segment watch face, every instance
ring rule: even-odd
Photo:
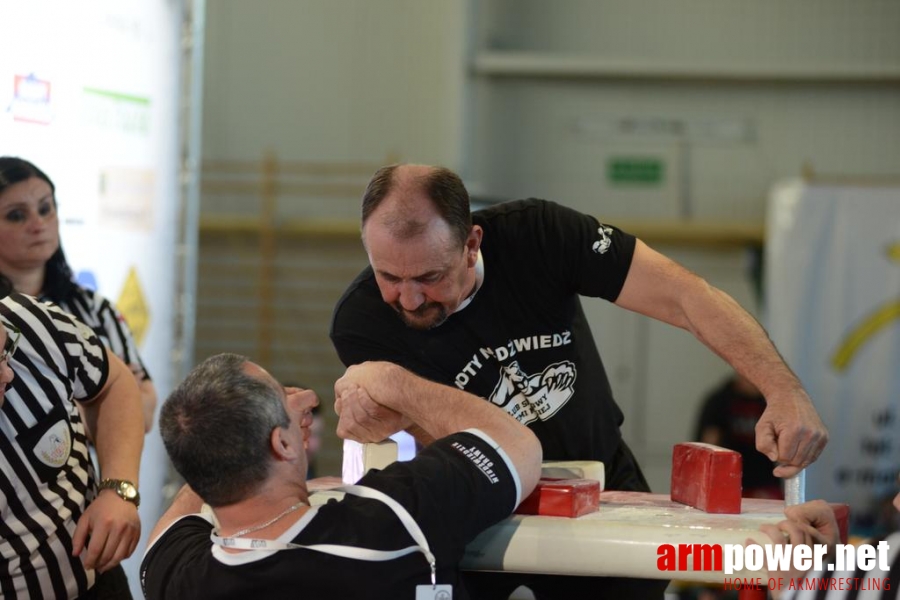
[[[120,481],[110,480],[108,484],[102,487],[110,487],[124,500],[132,502],[137,506],[139,505],[140,496],[136,487],[128,481]]]

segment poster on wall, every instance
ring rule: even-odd
[[[772,194],[768,214],[766,262],[767,327],[774,342],[807,389],[830,433],[830,442],[818,461],[807,470],[807,497],[851,504],[852,531],[861,535],[876,535],[893,526],[891,501],[896,491],[900,449],[900,252],[900,188],[816,186],[797,181],[779,185]]]
[[[0,13],[6,26],[0,40],[0,155],[20,156],[38,165],[55,183],[62,245],[79,283],[97,290],[118,306],[131,327],[161,400],[171,389],[176,230],[179,190],[177,183],[180,49],[182,2],[167,0],[87,0],[79,3],[60,0],[0,0]],[[155,428],[146,438],[141,474],[143,531],[145,538],[161,511],[162,495],[142,492],[162,489],[167,470],[164,450]],[[134,590],[143,543],[126,565]]]

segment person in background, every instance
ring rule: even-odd
[[[60,242],[55,187],[50,178],[34,164],[18,157],[2,156],[0,160],[0,278],[9,281],[15,290],[54,303],[92,328],[103,343],[126,363],[136,378],[141,391],[144,432],[149,432],[153,425],[157,396],[154,385],[140,356],[131,332],[124,318],[107,298],[75,283]]]
[[[239,355],[223,354],[209,358],[195,368],[162,405],[159,428],[172,463],[187,483],[152,531],[141,569],[143,587],[147,600],[170,598],[201,600],[254,598],[262,591],[270,599],[361,599],[448,598],[446,586],[450,586],[454,600],[469,598],[459,583],[458,566],[466,545],[485,528],[508,516],[537,483],[541,467],[541,447],[535,436],[502,410],[462,392],[435,394],[440,386],[389,363],[368,363],[350,368],[335,384],[336,409],[343,420],[361,403],[377,408],[380,418],[415,422],[437,440],[413,459],[368,473],[341,499],[310,508],[305,447],[310,437],[311,409],[319,403],[314,391],[283,387],[264,369]]]
[[[138,479],[140,457],[144,438],[138,386],[126,365],[104,347],[92,330],[58,308],[12,291],[8,281],[0,281],[0,462],[0,590],[0,596],[6,600],[72,599],[87,600],[132,598],[119,563],[133,552],[140,538]],[[89,430],[104,479],[98,484],[88,450]]]
[[[744,377],[735,373],[707,396],[703,403],[694,438],[698,441],[734,450],[741,454],[743,466],[742,477],[743,498],[783,499],[782,481],[772,473],[776,465],[768,457],[757,450],[755,443],[755,428],[766,407],[765,399],[755,386]]]
[[[321,448],[322,440],[322,432],[324,428],[324,420],[319,405],[316,405],[311,411],[311,423],[309,429],[310,435],[307,441],[307,447],[308,469],[307,478],[310,479],[317,477],[318,473],[317,457]]]
[[[827,442],[827,432],[801,383],[784,363],[761,326],[728,295],[621,230],[558,204],[536,198],[506,202],[471,214],[468,193],[459,176],[446,168],[402,163],[381,168],[371,178],[362,199],[362,239],[370,264],[349,286],[334,309],[330,336],[345,366],[376,360],[391,361],[445,386],[448,391],[461,389],[499,406],[536,432],[548,460],[596,460],[604,462],[608,490],[650,491],[646,481],[620,430],[624,417],[616,403],[594,339],[581,306],[581,296],[597,297],[688,331],[764,391],[768,405],[756,428],[756,448],[780,462],[776,475],[789,477],[816,460]],[[567,597],[661,598],[665,585],[657,581],[582,577],[532,576],[505,574],[474,574],[469,581],[484,588],[483,597],[506,598],[520,583],[526,583],[540,600]],[[377,442],[397,432],[358,410],[362,441]],[[413,427],[409,431],[425,446],[429,438]]]

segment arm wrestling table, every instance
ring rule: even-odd
[[[670,500],[668,495],[633,492],[605,491],[601,493],[599,510],[577,518],[513,515],[482,532],[468,547],[462,565],[463,570],[498,571],[585,576],[616,576],[655,579],[680,579],[721,584],[727,578],[766,579],[765,571],[737,570],[729,576],[721,570],[660,571],[657,567],[659,545],[730,544],[743,545],[748,538],[766,539],[759,529],[762,523],[776,523],[783,520],[784,502],[776,500],[742,499],[742,514],[710,514]],[[314,506],[342,494],[315,486],[319,489],[309,498]],[[767,592],[742,589],[739,597],[743,600],[765,599]],[[693,565],[693,556],[687,563]]]
[[[681,579],[722,584],[727,579],[766,579],[765,571],[737,570],[728,576],[721,570],[662,571],[657,568],[660,545],[729,544],[744,545],[748,538],[767,540],[758,528],[765,523],[777,523],[784,519],[784,502],[777,500],[742,499],[742,514],[710,514],[670,500],[668,495],[633,492],[605,491],[601,493],[599,511],[576,518],[514,515],[484,531],[468,547],[462,568],[470,570],[503,571],[583,576],[615,576],[658,579]],[[747,600],[766,597],[766,591],[741,590],[740,599]],[[692,556],[687,565],[694,565]]]
[[[763,590],[740,588],[739,600],[763,600],[768,596],[764,586],[768,578],[766,570],[752,571],[743,568],[726,575],[722,569],[684,570],[659,570],[658,565],[660,545],[669,544],[678,550],[680,545],[729,544],[743,546],[749,537],[763,543],[769,539],[758,528],[765,523],[776,524],[784,519],[784,501],[742,498],[740,514],[721,514],[709,513],[671,500],[669,495],[635,492],[601,491],[599,510],[576,518],[515,514],[484,531],[469,544],[461,566],[463,570],[513,572],[581,576],[610,576],[668,580],[673,579],[712,583],[762,578]],[[370,468],[382,468],[396,459],[396,448],[389,443],[366,444],[367,448],[352,449],[355,442],[345,444],[345,476],[348,469],[348,460],[361,462],[350,469],[358,472],[353,481]],[[599,480],[603,489],[603,463],[588,461],[544,462],[543,477],[582,477]],[[336,493],[327,491],[331,485],[339,485],[341,480],[331,478],[320,485],[312,485],[309,489],[319,492],[310,497],[312,505],[325,502]],[[839,522],[843,525],[842,540],[846,542],[847,505],[833,505]],[[689,568],[695,564],[692,555],[687,562]],[[348,445],[357,456],[348,453]]]

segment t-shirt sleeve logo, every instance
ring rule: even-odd
[[[453,442],[452,447],[471,461],[492,484],[499,482],[499,477],[493,469],[494,462],[474,445],[468,447],[458,442]]]
[[[516,360],[510,364],[502,366],[500,370],[501,378],[490,397],[493,403],[503,408],[522,424],[527,424],[537,419],[548,420],[574,395],[574,385],[577,373],[574,363],[567,361],[553,364],[545,368],[541,373],[530,375],[524,372]]]
[[[597,231],[600,236],[600,239],[594,242],[591,249],[596,253],[601,254],[605,254],[609,249],[612,243],[611,235],[613,231],[611,227],[601,224]]]

